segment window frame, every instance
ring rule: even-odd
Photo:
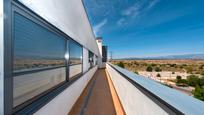
[[[74,40],[69,36],[53,25],[31,10],[18,1],[16,0],[8,0],[4,3],[4,7],[5,13],[9,17],[5,19],[5,24],[9,24],[5,26],[4,27],[5,31],[4,42],[4,47],[6,51],[4,56],[5,60],[4,67],[5,76],[4,85],[4,98],[5,96],[4,102],[5,100],[4,107],[4,113],[7,114],[20,114],[27,113],[32,114],[34,113],[49,102],[73,83],[83,76],[87,72],[83,73],[83,45],[80,44]],[[13,31],[14,13],[18,13],[28,19],[43,27],[67,40],[66,45],[68,44],[70,40],[72,40],[79,44],[82,48],[82,74],[78,75],[72,79],[70,81],[69,74],[69,67],[68,62],[69,64],[69,59],[66,59],[66,80],[63,82],[54,87],[53,87],[48,90],[41,93],[37,96],[15,107],[13,107],[13,80],[14,76],[13,71],[13,44],[14,46],[13,39],[14,39],[13,35]],[[42,71],[45,69],[41,69],[38,71]],[[20,74],[25,74],[26,72],[24,73],[17,73]],[[48,69],[48,70],[53,68],[45,68]]]
[[[94,63],[94,55],[95,55],[92,51],[88,50],[88,60],[90,61],[88,61],[90,65],[89,69],[90,67],[90,69],[94,67],[95,66]],[[89,59],[92,58],[92,60]]]
[[[65,65],[54,66],[52,67],[40,68],[31,70],[27,70],[18,72],[14,72],[14,63],[13,63],[15,58],[14,57],[14,43],[15,45],[14,37],[16,36],[13,36],[12,39],[12,78],[14,83],[14,78],[20,77],[22,75],[31,74],[39,72],[51,70],[63,67],[65,67],[65,80],[46,90],[41,93],[40,93],[36,95],[31,98],[30,98],[24,102],[16,106],[15,107],[13,103],[12,105],[14,110],[20,108],[22,108],[30,104],[42,96],[49,92],[50,92],[55,89],[67,82],[69,80],[67,71],[68,67],[67,62],[68,60],[65,58],[64,57]],[[34,17],[30,16],[26,16],[26,14],[25,14],[18,9],[14,8],[13,12],[12,13],[12,35],[14,35],[14,30],[14,16],[17,12],[17,14],[22,16],[22,17],[27,19],[33,23],[34,23],[39,26],[58,36],[59,36],[59,39],[64,39],[65,43],[64,41],[65,51],[64,50],[65,54],[67,50],[68,50],[66,46],[67,46],[67,41],[69,41],[70,40],[66,38],[58,32],[51,28],[46,27],[40,20]],[[11,90],[14,91],[14,88]],[[14,103],[14,98],[13,101]]]
[[[71,38],[67,36],[54,26],[50,24],[46,21],[36,14],[34,14],[31,12],[26,10],[26,7],[24,10],[23,6],[22,6],[17,3],[13,3],[12,6],[12,12],[11,21],[12,33],[11,31],[12,37],[12,47],[11,51],[12,55],[12,68],[11,66],[12,72],[12,83],[14,77],[19,77],[14,75],[23,75],[31,73],[34,73],[42,71],[55,69],[60,67],[61,66],[46,68],[41,68],[38,70],[34,70],[19,72],[13,72],[13,68],[14,66],[13,62],[14,58],[14,48],[13,50],[14,42],[14,34],[13,30],[14,26],[14,17],[15,13],[17,13],[25,18],[26,18],[30,21],[31,21],[36,24],[59,36],[63,39],[64,39],[69,41]],[[65,76],[66,76],[66,80],[51,88],[45,91],[44,92],[37,95],[30,99],[15,107],[13,107],[13,100],[12,103],[12,107],[14,111],[15,112],[20,110],[31,104],[36,100],[48,93],[55,89],[56,89],[68,81],[69,81],[68,72],[67,74],[68,67],[67,62],[68,64],[68,60],[65,60],[65,66],[62,67],[66,67],[66,71]],[[13,90],[13,83],[12,85],[12,92]],[[65,44],[66,47],[67,43],[67,41]],[[66,50],[68,50],[67,47]]]

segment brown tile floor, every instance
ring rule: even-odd
[[[72,109],[69,113],[69,115],[116,115],[116,110],[114,106],[113,100],[110,89],[109,84],[111,82],[108,82],[107,75],[105,71],[105,69],[99,69],[95,74],[88,84],[87,86],[75,104]]]

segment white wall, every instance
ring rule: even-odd
[[[3,73],[4,75],[3,70],[3,65],[4,67],[3,62],[4,62],[3,59],[4,54],[3,53],[3,45],[4,47],[3,42],[3,0],[0,0],[0,115],[3,115],[3,106],[4,104],[3,101],[4,103],[3,99],[4,91],[3,93],[4,84],[3,80],[4,82],[4,78]]]
[[[98,67],[97,66],[93,68],[84,75],[70,86],[56,97],[51,101],[43,107],[38,111],[34,114],[37,115],[67,115],[68,113],[71,109],[86,86],[88,82],[93,76]]]
[[[99,49],[100,56],[102,56],[102,39],[98,38],[96,41]]]
[[[96,56],[94,54],[94,57],[93,62],[95,66],[96,64]]]
[[[83,48],[83,73],[87,72],[90,66],[88,56],[88,50],[85,48]]]
[[[116,71],[107,64],[106,66],[109,74],[113,83],[120,100],[123,107],[127,115],[167,115],[167,113],[155,103],[145,95],[138,89],[132,84],[122,76]]]
[[[98,61],[97,59],[99,67],[100,68],[104,67],[102,65],[102,39],[97,39],[96,41],[97,43],[100,55],[98,57]]]
[[[71,37],[75,40],[83,45],[91,51],[97,54],[99,53],[98,49],[93,32],[92,33],[91,27],[84,8],[83,5],[82,0],[18,0],[38,14],[54,25],[61,30]]]

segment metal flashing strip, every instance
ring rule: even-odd
[[[172,115],[172,114],[175,115],[182,115],[185,113],[183,113],[174,107],[170,105],[170,104],[163,100],[158,96],[153,93],[138,83],[130,78],[125,74],[123,73],[119,70],[113,65],[109,63],[110,67],[111,67],[116,71],[127,80],[132,84],[144,94],[148,97],[154,102],[158,105],[164,110],[168,113]]]

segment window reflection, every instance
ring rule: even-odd
[[[37,69],[42,68],[46,68],[60,66],[65,66],[65,61],[64,56],[66,48],[65,47],[65,39],[64,39],[57,35],[27,19],[18,14],[15,14],[14,29],[14,72],[24,71]]]
[[[63,82],[66,81],[66,65],[65,61],[66,41],[65,39],[52,32],[40,25],[24,17],[19,14],[15,13],[14,15],[13,40],[14,38],[13,55],[13,93],[13,105],[14,107],[23,103],[48,90],[53,87],[54,87]]]
[[[94,65],[94,55],[90,50],[89,53],[89,59],[90,67],[91,69]]]
[[[70,47],[70,58],[69,63],[70,65],[81,64],[82,62],[82,47],[78,44],[75,42],[70,40],[70,45],[69,43]]]
[[[69,55],[70,55],[69,62],[69,74],[70,78],[75,76],[81,73],[82,73],[82,47],[78,44],[75,42],[71,40],[70,39],[69,46],[70,46],[69,49],[70,47],[69,52],[70,50]]]

